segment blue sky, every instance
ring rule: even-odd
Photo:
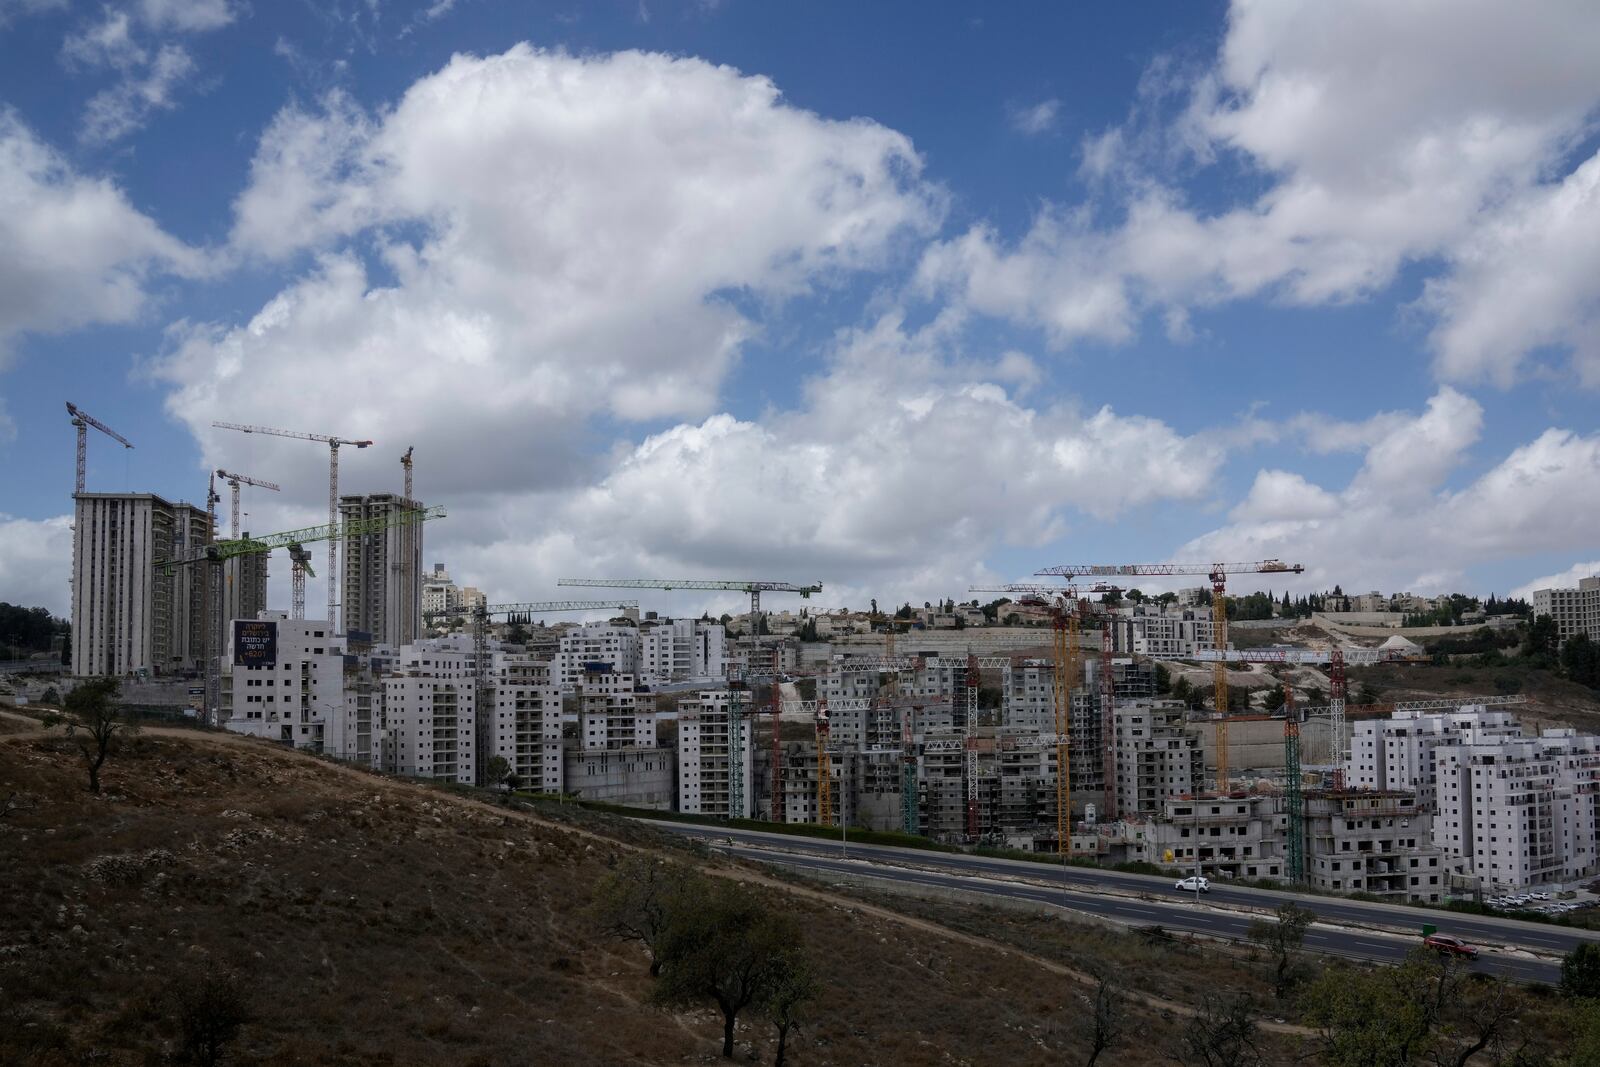
[[[133,452],[91,439],[89,487],[202,499],[206,471],[219,464],[284,483],[281,496],[246,496],[253,529],[292,528],[325,514],[325,451],[208,429],[212,418],[375,439],[371,453],[345,453],[345,489],[396,489],[404,447],[417,446],[419,496],[452,512],[428,531],[429,555],[500,600],[550,597],[561,574],[752,576],[824,581],[830,602],[951,596],[1052,563],[1282,557],[1309,565],[1301,586],[1494,592],[1597,567],[1600,483],[1595,323],[1600,305],[1599,17],[1588,3],[1548,4],[1531,16],[1491,4],[1223,4],[1010,6],[438,3],[244,4],[236,0],[0,1],[0,290],[0,477],[0,598],[65,608],[73,401],[136,442]]]

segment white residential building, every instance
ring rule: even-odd
[[[461,606],[460,592],[451,580],[444,563],[434,563],[430,572],[424,577],[421,590],[422,610],[425,615],[456,610]]]
[[[1176,659],[1192,656],[1196,650],[1215,648],[1214,622],[1209,613],[1198,610],[1185,610],[1173,612],[1145,611],[1141,606],[1125,617],[1128,630],[1123,633],[1131,632],[1131,651],[1136,654],[1161,659]]]
[[[753,724],[748,716],[750,696],[746,691],[708,690],[693,694],[679,702],[678,729],[678,811],[690,814],[751,816],[754,812]]]
[[[643,683],[652,686],[675,682],[716,680],[725,677],[727,654],[725,630],[721,624],[704,619],[647,620],[638,629],[638,672]]]
[[[580,736],[585,751],[633,748],[655,748],[657,743],[657,717],[653,695],[648,692],[637,692],[632,675],[616,675],[608,672],[586,676],[598,680],[621,680],[621,684],[592,687],[587,681],[581,686],[579,694]]]
[[[550,683],[548,666],[523,653],[498,651],[492,653],[490,674],[494,687],[493,755],[504,758],[523,787],[548,793],[559,792],[563,787],[565,775],[565,750],[563,744],[563,698],[560,688]]]
[[[1433,755],[1438,747],[1467,743],[1490,743],[1522,737],[1521,726],[1509,712],[1487,710],[1480,705],[1464,705],[1457,710],[1441,712],[1399,711],[1388,717],[1353,721],[1350,753],[1345,778],[1350,789],[1415,791],[1421,804],[1430,809],[1437,808],[1437,774]]]
[[[1117,813],[1123,817],[1161,812],[1171,798],[1196,795],[1203,785],[1205,769],[1204,755],[1198,736],[1184,729],[1182,705],[1139,702],[1127,706],[1119,702],[1114,712],[1115,732],[1114,749]]]
[[[207,512],[186,503],[171,503],[152,494],[75,493],[72,613],[72,671],[79,676],[114,676],[174,674],[204,667],[206,613],[203,592],[210,569],[208,565],[176,566],[166,573],[154,566],[160,560],[188,558],[198,553],[209,537]]]
[[[1562,641],[1581,633],[1587,635],[1591,641],[1600,641],[1600,575],[1580,579],[1577,589],[1542,589],[1533,592],[1531,602],[1534,618],[1547,614],[1554,620]]]
[[[1593,876],[1597,869],[1596,789],[1600,786],[1600,739],[1568,730],[1548,730],[1539,737],[1442,746],[1435,750],[1438,812],[1434,837],[1460,875],[1475,876],[1486,891],[1571,882]]]
[[[447,638],[421,642],[402,647],[394,671],[384,679],[385,728],[394,771],[403,775],[476,785],[477,778],[477,729],[473,663],[470,640],[454,641]]]
[[[633,626],[615,625],[609,622],[593,622],[567,630],[562,636],[559,649],[552,665],[552,681],[570,691],[584,682],[586,673],[590,673],[597,667],[604,667],[618,674],[635,675],[639,673],[639,630]]]
[[[363,745],[358,723],[349,715],[345,689],[345,641],[322,620],[291,620],[284,612],[263,612],[256,620],[233,620],[229,630],[228,658],[231,668],[226,680],[231,690],[231,715],[225,724],[227,730],[350,759],[372,750],[370,725]],[[242,631],[248,638],[248,645],[241,640]]]

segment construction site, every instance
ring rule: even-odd
[[[1198,875],[1300,883],[1436,902],[1474,882],[1470,864],[1437,848],[1422,780],[1351,783],[1353,722],[1440,713],[1478,715],[1522,700],[1509,695],[1351,709],[1348,668],[1420,661],[1418,646],[1396,639],[1376,646],[1334,637],[1314,647],[1235,647],[1229,638],[1229,579],[1303,574],[1302,562],[1079,564],[1039,567],[1034,581],[969,589],[998,596],[984,615],[978,600],[915,612],[764,611],[763,596],[813,597],[823,584],[761,579],[561,578],[557,585],[605,590],[611,599],[498,602],[424,571],[424,527],[445,513],[415,499],[413,449],[400,454],[400,492],[350,496],[338,490],[341,448],[372,449],[373,441],[218,421],[217,429],[313,442],[329,450],[327,524],[260,535],[241,528],[241,491],[281,492],[270,480],[220,468],[210,476],[204,509],[143,494],[89,493],[83,482],[89,428],[131,449],[128,440],[69,403],[77,444],[73,658],[82,673],[182,686],[190,715],[226,728],[395,773],[473,784],[534,783],[542,790],[699,816],[903,833],[947,844],[1186,870]],[[1382,842],[1381,863],[1355,879],[1333,854],[1352,838],[1335,825],[1347,808],[1377,804],[1422,828]],[[618,594],[643,590],[748,596],[744,615],[672,620]],[[290,562],[289,611],[267,607],[267,558],[282,547]],[[1141,604],[1138,581],[1198,579],[1181,603]],[[315,544],[327,546],[325,618],[306,618]],[[1545,871],[1554,880],[1583,877],[1593,857]],[[220,482],[229,489],[229,536],[219,532]],[[586,613],[583,624],[545,623],[559,613]]]

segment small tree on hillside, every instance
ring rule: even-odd
[[[665,940],[677,910],[689,906],[688,902],[699,887],[699,878],[684,868],[640,853],[626,858],[597,885],[590,913],[614,938],[641,942],[651,954],[650,975],[657,976],[662,968]]]
[[[775,1067],[783,1067],[790,1033],[799,1032],[804,1006],[814,999],[820,987],[809,958],[797,948],[777,953],[771,961],[769,971],[765,978],[766,994],[762,1008],[777,1030],[778,1043],[774,1061]]]
[[[1303,943],[1305,934],[1315,917],[1313,913],[1289,901],[1277,907],[1275,920],[1258,920],[1249,927],[1248,937],[1267,952],[1272,969],[1274,994],[1281,1000],[1292,987],[1298,977],[1299,951]]]
[[[206,1067],[215,1067],[222,1062],[228,1045],[236,1038],[241,1027],[250,1020],[249,1005],[242,980],[234,972],[207,967],[182,975],[168,987],[167,995],[178,1029],[179,1061]]]
[[[505,757],[497,755],[490,758],[485,767],[486,780],[491,786],[498,787],[504,786],[512,774],[512,766]]]
[[[1584,941],[1568,953],[1562,962],[1560,988],[1563,995],[1569,998],[1581,998],[1600,999],[1600,944]]]
[[[1090,997],[1090,1010],[1085,1017],[1084,1024],[1090,1044],[1090,1053],[1086,1061],[1086,1067],[1094,1067],[1101,1055],[1122,1037],[1126,1015],[1125,1001],[1119,988],[1108,974],[1102,972],[1097,975],[1097,982],[1094,993]]]
[[[1254,1067],[1264,1062],[1257,1044],[1257,1030],[1251,998],[1242,995],[1207,997],[1198,1012],[1189,1021],[1181,1033],[1176,1057],[1181,1063],[1195,1067]]]
[[[90,792],[100,793],[100,770],[121,741],[121,736],[137,732],[137,725],[129,720],[116,702],[119,686],[117,679],[103,678],[88,681],[76,687],[63,702],[70,719],[52,715],[45,719],[48,726],[65,721],[67,735],[75,740],[84,759],[88,775]]]
[[[654,995],[662,1004],[687,1006],[709,1000],[716,1004],[724,1019],[723,1057],[732,1058],[737,1015],[749,1006],[767,1002],[772,992],[774,976],[779,972],[776,962],[785,954],[799,950],[800,931],[792,915],[774,909],[755,889],[740,883],[722,882],[698,896],[693,907],[675,908],[663,948],[661,975]]]

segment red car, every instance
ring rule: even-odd
[[[1467,943],[1456,937],[1440,934],[1433,934],[1424,938],[1424,945],[1443,954],[1465,957],[1469,959],[1474,959],[1478,957],[1480,951],[1477,946]]]

